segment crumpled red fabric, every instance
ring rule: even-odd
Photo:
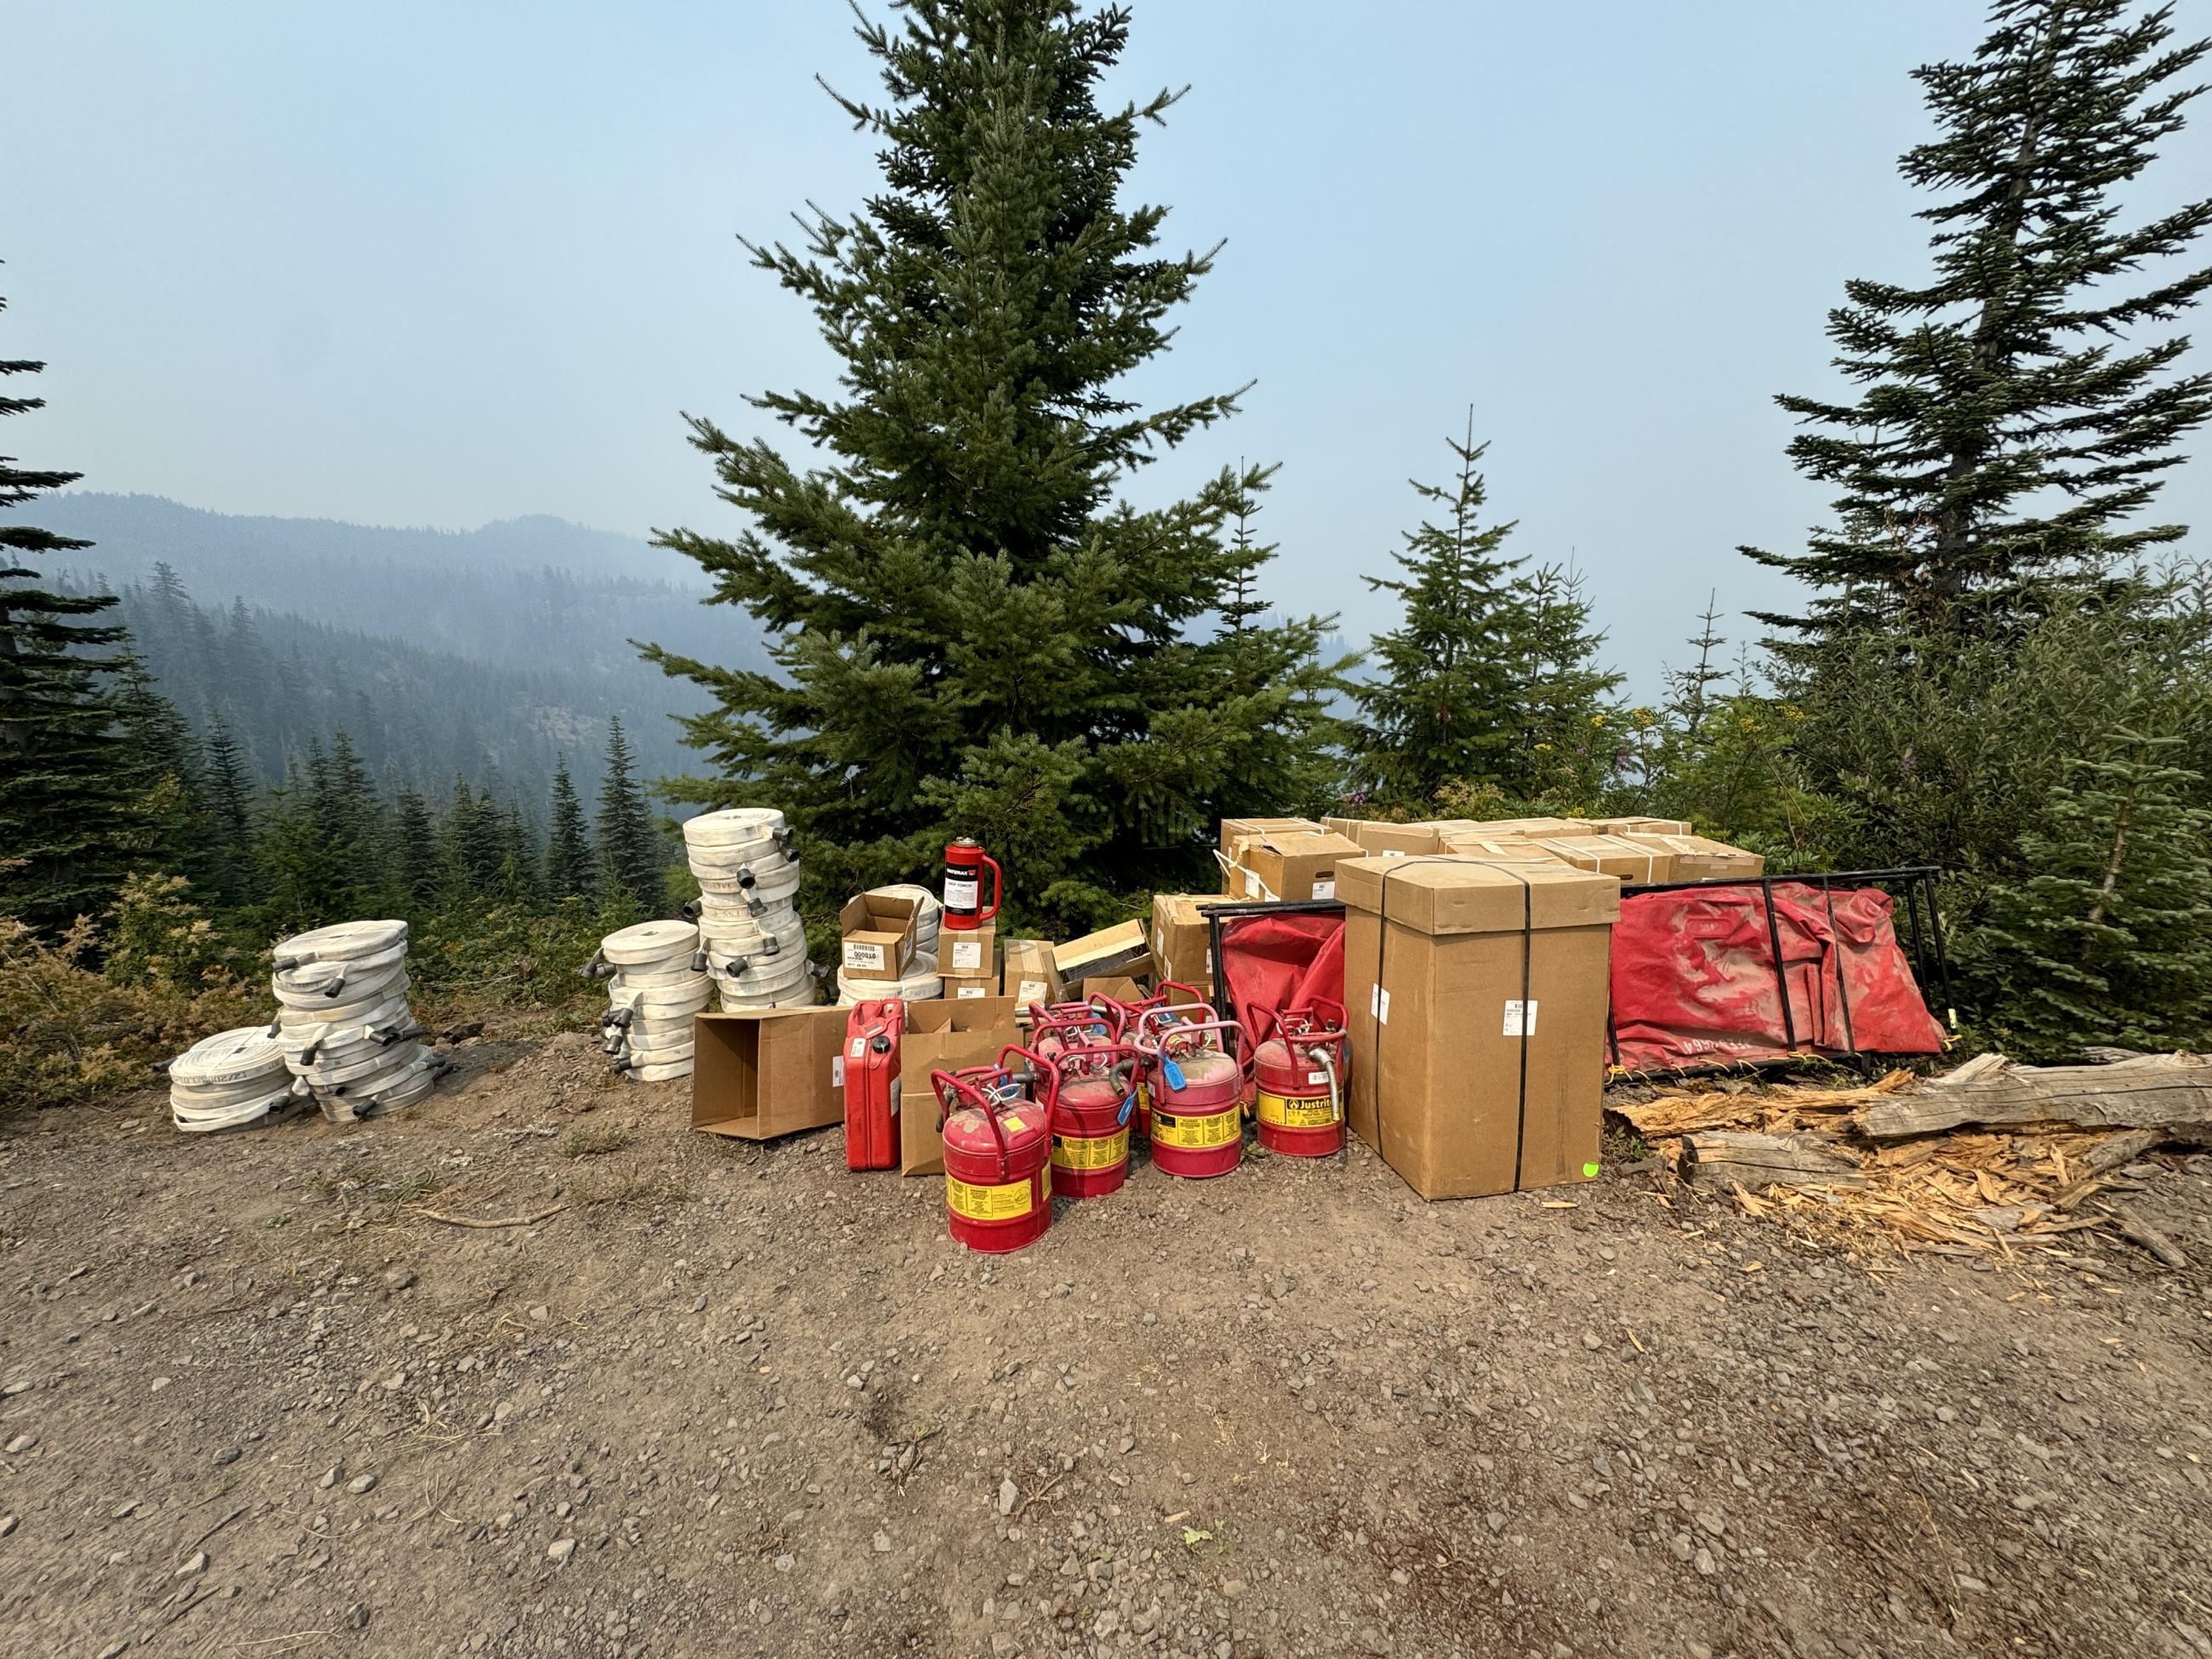
[[[1236,1018],[1245,1033],[1262,1032],[1262,1015],[1301,1006],[1317,995],[1340,1005],[1344,999],[1344,917],[1342,912],[1313,911],[1225,916],[1220,919],[1223,978],[1216,991],[1223,1017]],[[1249,1068],[1254,1042],[1239,1043],[1239,1053]]]

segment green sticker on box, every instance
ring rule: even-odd
[[[1583,1174],[1585,1179],[1595,1179],[1599,1176],[1601,1165],[1595,1162],[1586,1162],[1583,1166]]]

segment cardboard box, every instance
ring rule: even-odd
[[[1224,895],[1158,894],[1153,899],[1152,949],[1157,977],[1204,988],[1211,984],[1210,928],[1204,912],[1213,907],[1236,902]]]
[[[1003,995],[1000,975],[994,972],[978,975],[941,975],[944,1000],[996,1000]]]
[[[1485,836],[1551,836],[1587,834],[1593,827],[1587,819],[1538,817],[1513,819],[1462,822],[1455,826],[1464,832]]]
[[[1693,826],[1689,821],[1644,817],[1626,817],[1593,820],[1592,823],[1595,832],[1608,835],[1670,835],[1688,836],[1693,834]]]
[[[1276,831],[1289,832],[1321,833],[1324,825],[1311,819],[1291,817],[1247,817],[1243,818],[1224,818],[1220,821],[1218,847],[1223,854],[1230,854],[1237,840]]]
[[[1010,939],[1004,942],[1001,994],[1014,1001],[1021,1018],[1026,1019],[1028,1007],[1033,1003],[1048,1006],[1064,1000],[1063,984],[1054,960],[1054,948],[1049,941],[1031,939]]]
[[[1083,988],[1088,998],[1103,998],[1123,1004],[1131,1004],[1148,1000],[1152,993],[1135,978],[1116,976],[1085,980]]]
[[[1378,821],[1360,821],[1349,837],[1370,855],[1431,855],[1441,851],[1440,834],[1436,825],[1426,823],[1401,824]]]
[[[862,893],[849,899],[841,912],[841,963],[845,978],[896,981],[904,976],[915,953],[916,905],[912,899],[877,893]]]
[[[756,1141],[844,1121],[843,1043],[849,1009],[828,1007],[699,1013],[695,1018],[695,1062],[692,1081],[692,1128]]]
[[[928,1078],[933,1070],[951,1071],[996,1063],[1004,1048],[1023,1042],[1011,998],[909,1003],[907,1030],[901,1038],[901,1169],[904,1176],[942,1175],[944,1167],[937,1104]]]
[[[1312,831],[1276,831],[1240,837],[1231,849],[1224,870],[1224,895],[1245,901],[1328,899],[1335,896],[1335,872],[1340,863],[1364,856],[1358,844],[1327,830]]]
[[[1132,920],[1054,947],[1054,963],[1064,982],[1072,985],[1093,977],[1133,976],[1150,971],[1150,947],[1143,921]]]
[[[1366,820],[1325,815],[1320,821],[1322,829],[1357,841],[1357,826]]]
[[[1759,877],[1764,873],[1764,857],[1702,836],[1625,836],[1632,842],[1650,844],[1656,851],[1663,849],[1672,857],[1674,873],[1668,879],[1684,881],[1741,879]]]
[[[1445,854],[1509,863],[1546,863],[1560,861],[1536,841],[1519,836],[1488,836],[1469,834],[1455,834],[1445,836],[1442,850]]]
[[[1573,837],[1540,838],[1534,843],[1561,862],[1580,868],[1617,876],[1626,884],[1660,883],[1674,879],[1675,854],[1648,836],[1639,842],[1619,836],[1593,835]]]
[[[968,930],[939,929],[938,958],[940,973],[947,976],[995,978],[999,970],[998,944],[994,925],[988,925]]]
[[[1592,1179],[1597,1175],[1609,996],[1609,947],[1620,886],[1617,878],[1553,862],[1503,869],[1470,860],[1372,860],[1348,863],[1339,873],[1347,919],[1346,975],[1352,1060],[1350,1124],[1425,1199],[1471,1196]]]

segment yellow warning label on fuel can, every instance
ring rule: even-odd
[[[1129,1133],[1125,1127],[1104,1137],[1087,1138],[1054,1136],[1052,1146],[1051,1164],[1057,1167],[1079,1170],[1108,1168],[1127,1160]]]
[[[1328,1097],[1284,1097],[1261,1089],[1257,1093],[1257,1115],[1261,1122],[1280,1127],[1309,1128],[1331,1127],[1336,1119]]]
[[[1030,1213],[1033,1207],[1032,1183],[1028,1180],[1005,1185],[976,1185],[948,1176],[945,1182],[948,1208],[970,1220],[1002,1221],[1019,1218]]]
[[[1226,1145],[1241,1138],[1242,1114],[1233,1103],[1224,1111],[1201,1116],[1174,1116],[1156,1109],[1152,1120],[1152,1140],[1157,1144],[1188,1150],[1202,1150]]]

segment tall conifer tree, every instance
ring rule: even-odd
[[[858,33],[882,73],[886,101],[837,100],[880,145],[883,186],[854,216],[811,216],[804,250],[755,246],[757,264],[811,307],[842,365],[840,393],[771,392],[752,400],[824,454],[821,470],[800,472],[774,447],[694,418],[694,443],[714,460],[721,494],[753,521],[733,541],[684,530],[660,538],[712,574],[720,601],[744,605],[770,630],[780,673],[734,672],[656,649],[656,660],[708,688],[719,705],[688,729],[720,776],[681,781],[680,797],[720,805],[753,800],[783,807],[800,833],[817,896],[929,872],[949,834],[976,834],[1006,865],[1014,906],[1038,921],[1073,923],[1115,912],[1133,890],[1199,878],[1212,821],[1254,748],[1313,729],[1323,714],[1322,675],[1293,633],[1275,637],[1304,672],[1249,683],[1258,653],[1237,654],[1210,619],[1236,597],[1241,563],[1224,525],[1261,476],[1223,471],[1188,499],[1141,511],[1117,499],[1133,471],[1234,411],[1233,393],[1146,410],[1129,397],[1125,378],[1168,347],[1170,315],[1210,268],[1211,256],[1156,252],[1165,210],[1121,199],[1142,124],[1163,122],[1177,94],[1102,107],[1098,89],[1128,41],[1128,10],[1057,0],[909,0],[892,26],[865,21]],[[1277,775],[1268,787],[1287,795],[1301,780]]]
[[[2198,201],[2131,228],[2123,225],[2116,196],[2143,171],[2202,87],[2182,83],[2212,42],[2173,46],[2171,5],[2137,14],[2132,0],[1998,0],[1990,34],[1970,63],[1931,64],[1915,71],[1940,131],[1900,160],[1907,181],[1940,198],[1919,216],[1931,223],[1935,274],[1923,286],[1855,280],[1827,325],[1840,370],[1862,391],[1855,403],[1787,394],[1777,400],[1807,425],[1789,448],[1801,472],[1838,489],[1836,526],[1815,532],[1802,555],[1744,550],[1822,591],[1808,617],[1761,619],[1820,635],[1860,626],[1973,625],[1973,617],[2039,609],[2039,586],[2093,582],[2133,556],[2179,538],[2182,527],[2142,520],[2187,434],[2212,413],[2212,373],[2175,373],[2187,337],[2157,333],[2212,283],[2212,265],[2166,269],[2212,220],[2212,200]]]
[[[148,826],[140,802],[144,785],[114,678],[129,666],[124,629],[101,618],[117,602],[112,594],[71,594],[56,591],[33,562],[90,545],[19,521],[14,510],[78,479],[76,472],[23,467],[0,453],[0,908],[37,923],[57,924],[100,908],[145,843]],[[40,361],[0,357],[0,386],[44,369]],[[43,408],[40,398],[0,392],[0,418]]]
[[[545,885],[551,898],[591,897],[597,885],[596,865],[582,807],[566,765],[565,756],[557,757],[550,795],[550,825],[545,866]]]
[[[600,878],[612,893],[651,915],[657,915],[665,904],[662,850],[641,785],[635,776],[633,757],[619,718],[610,719],[605,772],[599,795],[596,835]]]

